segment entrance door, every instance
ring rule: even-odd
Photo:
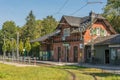
[[[65,61],[68,62],[69,62],[69,49],[67,45],[65,48]]]
[[[74,46],[74,51],[73,49],[74,53],[74,62],[78,62],[78,47],[76,46]]]
[[[61,49],[62,48],[58,47],[58,61],[60,61],[61,57]]]
[[[105,64],[109,64],[109,50],[105,50]]]

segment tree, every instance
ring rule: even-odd
[[[20,40],[19,47],[19,51],[22,56],[23,53],[23,48],[24,50],[23,45],[23,44],[22,40]]]
[[[7,53],[8,51],[8,56],[10,56],[10,54],[12,51],[12,45],[10,40],[8,39],[6,39],[5,42],[5,46]]]
[[[27,38],[25,44],[25,49],[27,52],[28,53],[29,53],[31,49],[31,45],[29,39],[30,38]]]
[[[43,19],[42,24],[43,29],[42,30],[42,36],[50,33],[54,31],[57,25],[57,21],[52,17],[54,16],[47,16],[47,17]]]
[[[42,35],[42,31],[43,27],[42,24],[42,20],[36,20],[36,29],[35,33],[36,31],[35,35],[36,33],[35,38],[41,37],[40,36]]]
[[[11,41],[12,47],[12,56],[15,56],[15,52],[17,48],[16,40],[13,38],[11,38],[12,43]]]
[[[2,33],[4,33],[4,35],[8,38],[16,38],[16,34],[17,28],[15,22],[11,21],[7,21],[3,23],[2,29]]]
[[[30,11],[30,12],[26,19],[26,23],[24,27],[23,28],[23,38],[26,39],[29,37],[31,39],[35,39],[35,36],[36,24],[35,16],[34,16],[32,11]]]
[[[40,46],[39,48],[40,44],[39,42],[35,42],[31,44],[32,49],[31,50],[33,56],[35,56],[39,55],[39,50]]]
[[[119,24],[120,20],[120,0],[108,0],[107,3],[107,4],[104,9],[104,14],[103,14],[108,20],[116,31],[120,33],[120,25],[119,27],[120,23]]]

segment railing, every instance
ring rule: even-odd
[[[66,42],[76,41],[80,41],[80,36],[69,36],[65,38],[65,40],[62,39],[62,37],[56,37],[54,40],[54,42],[64,42],[68,41]]]

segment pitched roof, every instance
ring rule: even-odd
[[[62,22],[62,19],[65,19],[69,25],[71,25],[73,27],[81,27],[79,28],[84,29],[85,32],[86,28],[87,30],[90,24],[91,26],[91,19],[93,19],[93,22],[97,20],[98,19],[102,19],[108,27],[108,28],[112,33],[116,33],[116,32],[108,22],[109,21],[106,21],[104,17],[103,18],[100,14],[96,14],[92,12],[88,15],[90,16],[83,17],[79,17],[69,16],[63,16],[61,20]],[[53,35],[58,34],[56,33],[61,31],[59,30],[54,31],[56,32],[51,33],[37,39],[33,40],[31,40],[31,42],[42,41],[43,41],[51,37],[51,36],[55,36]],[[55,29],[59,29],[60,25],[60,23],[57,28]],[[75,32],[80,30],[75,30],[77,31],[72,31]]]
[[[68,16],[65,15],[61,18],[64,18],[67,22],[69,25],[77,27],[83,26],[80,24],[84,24],[86,22],[90,22],[91,21],[91,17],[94,19],[106,19],[99,14],[96,14],[92,12],[88,15],[90,16],[82,17]]]
[[[103,45],[116,44],[120,44],[120,34],[116,34],[114,35],[106,36],[102,37],[98,37],[94,40],[94,44],[97,45]],[[92,44],[90,43],[86,44],[88,45]]]
[[[74,26],[80,26],[80,23],[82,19],[79,17],[67,16],[63,16],[69,25]]]
[[[29,41],[32,42],[41,42],[47,39],[48,39],[53,36],[59,33],[60,31],[61,30],[57,30],[53,32],[49,34],[48,34],[36,39]]]

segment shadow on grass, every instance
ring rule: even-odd
[[[107,77],[111,76],[112,77],[113,76],[120,77],[120,75],[119,74],[107,73],[92,73],[89,75],[94,75],[100,77]]]
[[[70,69],[74,70],[85,69],[86,67],[77,66],[73,65],[69,65],[65,66],[53,66],[52,68],[65,69]]]

